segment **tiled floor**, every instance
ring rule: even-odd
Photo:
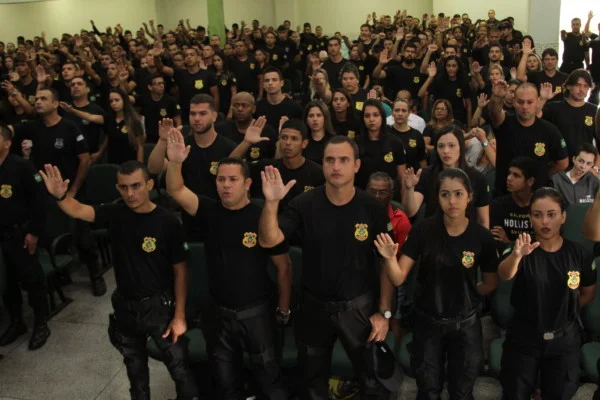
[[[65,292],[75,300],[49,322],[52,334],[45,347],[31,353],[27,348],[28,335],[24,335],[14,344],[0,349],[0,354],[6,355],[0,362],[0,400],[43,400],[47,399],[68,400],[84,400],[99,399],[124,400],[129,399],[127,376],[120,356],[110,344],[106,332],[108,323],[107,316],[111,308],[109,294],[97,299],[91,295],[87,278],[81,269],[73,274],[74,283],[65,288]],[[153,399],[175,398],[174,386],[165,368],[161,363],[150,360],[151,378],[151,390]],[[487,400],[500,399],[501,391],[498,381],[492,378],[480,378],[476,384],[475,395],[476,400]],[[414,380],[407,378],[397,399],[415,399],[416,387]],[[576,400],[590,400],[597,385],[583,384],[575,397]],[[105,275],[110,293],[115,287],[114,274],[110,271]],[[0,320],[0,331],[4,330],[7,324],[6,315]],[[483,334],[489,336],[494,334],[488,323]],[[31,325],[31,315],[27,310],[29,323]]]

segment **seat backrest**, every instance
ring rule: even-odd
[[[85,185],[84,197],[87,204],[96,205],[110,203],[120,197],[120,195],[116,188],[117,177],[116,176],[120,166],[113,164],[99,164],[90,167]]]
[[[505,329],[512,318],[514,314],[514,310],[510,302],[511,295],[514,278],[508,281],[499,279],[498,281],[498,285],[491,299],[491,316],[496,325],[503,329]]]
[[[597,293],[593,301],[581,310],[581,319],[584,326],[586,330],[595,333],[600,333],[600,295]],[[598,266],[600,265],[600,257],[597,257],[595,261],[595,265]],[[600,281],[600,272],[597,275],[597,288]]]
[[[565,224],[563,226],[563,233],[564,237],[580,244],[589,250],[593,252],[594,242],[591,241],[584,238],[582,231],[584,217],[591,205],[592,204],[569,204],[566,209],[567,215]]]
[[[204,244],[202,243],[190,242],[188,245],[189,251],[188,274],[188,302],[195,305],[203,305],[205,302],[209,294],[208,287],[208,280],[207,267]]]
[[[52,201],[48,201],[46,204],[46,219],[43,233],[42,234],[39,239],[39,245],[48,249],[51,245],[53,240],[59,236],[66,233],[72,233],[75,221],[60,209],[56,202]]]

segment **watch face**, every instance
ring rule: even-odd
[[[384,318],[389,319],[393,316],[392,315],[391,311],[387,310],[389,311],[384,311],[383,314]]]

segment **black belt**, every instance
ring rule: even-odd
[[[472,326],[477,320],[477,312],[474,310],[470,315],[466,317],[446,318],[436,318],[418,309],[417,308],[416,313],[417,318],[433,326],[441,328],[445,330],[458,330],[466,328]]]
[[[576,321],[570,321],[565,325],[557,330],[545,332],[541,334],[542,339],[546,341],[550,341],[561,337],[566,335],[569,331],[572,326],[575,322]]]
[[[125,308],[130,311],[138,312],[146,310],[150,307],[156,306],[175,307],[175,302],[172,295],[169,293],[158,293],[144,298],[138,299],[128,299],[124,297],[116,290],[114,295],[115,295],[119,304]]]
[[[261,315],[269,312],[271,308],[271,304],[270,300],[261,304],[247,308],[239,310],[230,309],[222,306],[215,305],[215,310],[216,314],[226,319],[241,320],[247,319]]]
[[[344,301],[325,302],[317,298],[313,295],[306,291],[304,291],[302,299],[303,304],[306,308],[314,310],[323,311],[330,313],[344,312],[358,309],[363,307],[372,302],[373,298],[373,293],[369,291],[350,300]]]

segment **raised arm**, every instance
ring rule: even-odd
[[[424,200],[423,193],[415,192],[414,188],[418,183],[422,173],[423,169],[420,169],[415,175],[413,168],[407,168],[405,174],[403,181],[402,200],[402,204],[407,215],[411,218],[417,214]]]
[[[296,180],[290,180],[287,185],[284,185],[279,171],[275,168],[271,166],[267,166],[264,171],[261,172],[262,186],[265,203],[260,217],[259,224],[258,240],[261,247],[267,248],[271,248],[282,242],[285,238],[283,233],[279,227],[278,218],[278,209],[279,203],[287,194],[291,188],[296,182]]]
[[[418,95],[418,97],[422,98],[426,96],[430,85],[431,85],[435,78],[437,73],[437,67],[434,62],[431,62],[427,68],[428,77],[427,79],[419,90]]]
[[[186,187],[184,183],[181,171],[183,163],[188,156],[190,151],[190,145],[186,146],[182,134],[175,128],[171,128],[168,135],[167,153],[169,160],[167,168],[166,181],[167,191],[184,210],[189,214],[193,216],[198,212],[199,202],[198,196]]]
[[[69,180],[63,180],[58,168],[49,164],[45,164],[44,169],[39,171],[47,190],[56,200],[61,210],[71,217],[83,220],[89,222],[95,222],[95,212],[93,207],[81,203],[72,197],[67,195]]]
[[[497,82],[493,84],[492,89],[492,96],[488,105],[491,122],[493,129],[499,126],[505,121],[505,112],[503,109],[503,103],[504,99],[507,94],[508,90],[508,84],[503,80]]]
[[[526,68],[528,56],[533,53],[535,49],[531,47],[531,42],[528,40],[524,40],[522,46],[523,46],[522,51],[522,56],[518,65],[516,79],[522,82],[527,82],[528,78],[527,79]]]
[[[509,257],[505,258],[500,264],[498,268],[498,276],[503,280],[511,280],[517,273],[519,264],[522,258],[532,253],[534,249],[538,247],[541,243],[537,242],[533,243],[530,235],[526,233],[521,233],[518,237],[516,241],[512,252]]]
[[[170,129],[174,127],[174,120],[167,118],[163,118],[159,123],[159,138],[150,155],[148,161],[148,168],[150,173],[157,174],[165,170],[168,162],[166,158],[167,148],[167,142]],[[177,130],[181,130],[181,126],[179,126]]]
[[[396,286],[402,285],[405,281],[415,262],[413,259],[403,254],[398,262],[396,255],[399,247],[399,243],[394,243],[391,237],[386,233],[377,235],[376,239],[374,242],[375,246],[382,257],[381,263],[382,267],[382,272],[384,272],[391,283]]]
[[[374,69],[372,74],[375,79],[385,79],[386,77],[386,73],[383,69],[383,68],[390,60],[389,56],[388,58],[388,53],[386,49],[385,49],[381,51],[379,58],[379,62],[375,69]]]
[[[100,114],[93,114],[73,108],[72,105],[66,103],[61,101],[60,106],[63,110],[87,121],[91,122],[95,124],[102,125],[104,124],[104,116]]]
[[[261,135],[263,130],[266,123],[266,116],[261,116],[257,119],[252,121],[247,129],[243,139],[240,143],[232,152],[228,157],[237,158],[243,158],[251,146],[257,144],[261,142],[271,140],[267,137],[262,137]]]

